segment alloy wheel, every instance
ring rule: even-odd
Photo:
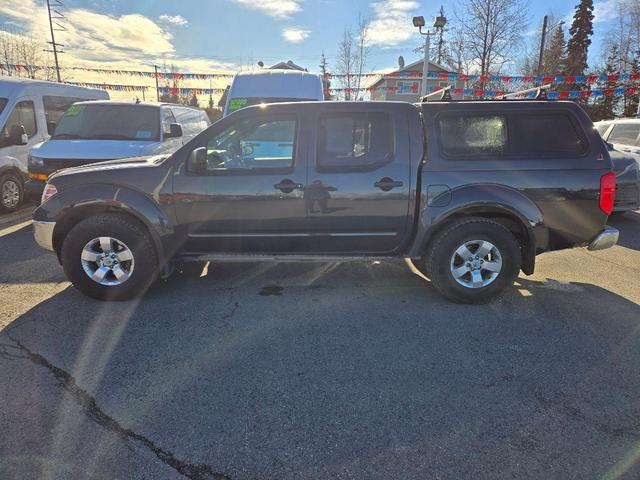
[[[111,286],[121,285],[128,280],[133,272],[135,263],[133,253],[124,242],[112,237],[98,237],[88,242],[83,249],[81,255],[82,266],[87,276],[100,285]]]
[[[503,262],[501,253],[495,245],[485,240],[472,240],[465,243],[457,248],[451,257],[450,266],[450,271],[456,282],[466,288],[475,289],[483,288],[492,284],[498,277],[502,269]]]
[[[2,197],[2,205],[7,209],[12,209],[18,206],[20,199],[20,187],[17,182],[11,179],[7,179],[2,185],[1,193]]]

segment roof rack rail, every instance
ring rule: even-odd
[[[535,99],[540,100],[547,100],[548,98],[547,92],[549,88],[553,85],[550,83],[542,86],[532,88],[502,95],[496,97],[496,99],[500,100],[517,99],[522,96],[533,92],[537,92]]]
[[[424,103],[428,102],[428,99],[433,97],[440,96],[439,101],[446,102],[452,101],[451,91],[454,85],[449,85],[427,95],[420,97],[420,103]]]

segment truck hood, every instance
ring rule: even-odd
[[[130,157],[138,157],[151,154],[157,146],[157,142],[141,141],[97,140],[49,140],[31,149],[30,154],[33,156],[48,159],[94,159],[99,160]]]
[[[111,160],[107,161],[102,161],[98,163],[63,169],[52,175],[49,180],[65,176],[93,172],[119,170],[137,168],[145,168],[157,166],[165,161],[170,155],[166,154],[164,155],[159,155]]]

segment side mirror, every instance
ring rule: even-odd
[[[49,135],[53,135],[55,131],[57,125],[56,122],[50,121],[48,121],[47,124],[47,130]]]
[[[206,171],[207,161],[207,147],[200,147],[193,150],[189,155],[187,159],[187,170],[189,173],[200,174]]]
[[[165,139],[174,138],[178,138],[183,136],[183,132],[181,124],[177,123],[171,123],[169,126],[169,132],[165,133],[164,137]]]
[[[11,145],[22,146],[27,145],[28,141],[28,136],[25,129],[23,125],[13,125],[10,129],[9,136],[9,140]]]

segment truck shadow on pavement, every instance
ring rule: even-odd
[[[595,285],[519,279],[517,287],[497,303],[481,306],[451,305],[436,295],[429,283],[407,272],[404,262],[376,264],[221,264],[189,272],[156,286],[140,302],[102,303],[86,298],[71,287],[16,319],[0,335],[0,478],[28,478],[47,468],[51,478],[140,478],[159,466],[154,478],[404,478],[601,478],[618,468],[626,479],[640,476],[640,465],[625,460],[640,440],[640,375],[640,306]],[[121,449],[135,458],[125,462]]]

